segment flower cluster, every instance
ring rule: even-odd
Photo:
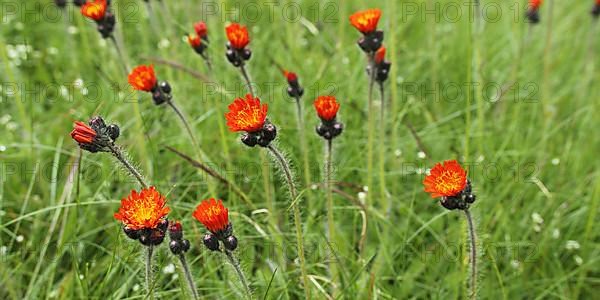
[[[457,209],[466,210],[476,200],[476,196],[472,192],[471,182],[467,178],[467,173],[456,160],[443,161],[443,164],[438,163],[430,170],[430,174],[426,176],[423,182],[426,192],[430,193],[432,198],[436,198],[441,197],[440,203],[444,208],[451,210]]]
[[[166,81],[158,81],[154,71],[153,65],[140,65],[133,69],[128,76],[128,83],[136,90],[152,93],[153,102],[158,105],[171,101],[172,97],[170,84]]]
[[[250,41],[248,31],[246,26],[243,26],[237,23],[233,23],[226,27],[226,33],[228,41],[227,45],[226,56],[229,62],[236,67],[239,67],[243,65],[245,61],[249,60],[252,54],[251,50],[246,47]]]
[[[374,58],[375,65],[375,80],[380,83],[384,82],[388,78],[391,65],[391,63],[390,62],[385,60],[386,47],[382,46],[376,51]]]
[[[540,21],[539,10],[540,7],[543,1],[544,0],[529,0],[528,8],[526,12],[526,16],[529,21],[530,22],[534,24],[539,22]]]
[[[339,109],[340,105],[336,100],[335,96],[319,96],[314,102],[314,106],[318,115],[321,120],[321,124],[316,127],[317,134],[327,140],[331,140],[341,134],[343,130],[343,124],[337,121],[337,113]]]
[[[201,202],[193,213],[193,217],[205,226],[210,231],[204,235],[203,243],[207,248],[213,251],[219,251],[221,242],[226,250],[231,251],[235,250],[237,248],[238,242],[237,238],[233,235],[233,228],[228,218],[228,209],[224,207],[222,200],[216,200],[212,198]]]
[[[107,38],[111,36],[116,22],[115,16],[110,10],[110,1],[104,0],[95,0],[92,2],[86,2],[82,5],[80,10],[82,15],[86,17],[95,21],[97,25],[97,29],[101,34],[103,38]]]
[[[94,153],[99,152],[109,152],[111,147],[119,136],[120,134],[120,128],[115,124],[106,125],[105,121],[100,116],[93,117],[87,124],[78,120],[74,124],[74,128],[69,135],[77,142],[81,149]]]
[[[260,99],[249,94],[243,98],[237,98],[228,107],[229,111],[224,115],[227,121],[227,125],[230,131],[235,132],[246,132],[242,135],[241,139],[244,144],[251,147],[258,145],[266,148],[276,137],[277,132],[276,128],[267,118],[268,104],[260,104]]]
[[[168,230],[169,230],[169,234],[170,240],[169,247],[172,253],[176,255],[182,254],[186,252],[190,249],[190,244],[189,240],[183,238],[183,229],[181,224],[178,220],[174,222],[170,222]]]
[[[594,17],[598,18],[596,17],[600,16],[600,0],[595,0],[594,6],[593,7],[591,11],[591,13]]]
[[[195,52],[204,57],[205,57],[204,51],[206,50],[208,41],[207,26],[205,22],[201,21],[194,24],[195,35],[191,34],[187,37],[189,45],[195,50]]]
[[[288,70],[284,70],[283,73],[288,83],[287,94],[291,97],[297,98],[302,96],[304,94],[304,90],[300,85],[298,81],[298,78],[296,73],[287,71]]]
[[[159,245],[164,240],[165,234],[168,228],[168,221],[166,217],[170,210],[166,203],[165,198],[153,187],[142,189],[139,193],[134,190],[125,198],[121,199],[121,205],[117,213],[114,214],[114,218],[122,222],[125,234],[130,238],[138,241],[145,246]]]
[[[367,10],[356,12],[349,17],[351,24],[364,35],[357,42],[361,49],[367,53],[373,53],[380,48],[384,37],[383,31],[376,29],[381,15],[381,9],[367,9]]]

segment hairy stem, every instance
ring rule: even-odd
[[[380,197],[380,201],[387,199],[386,194],[385,168],[385,147],[386,143],[382,143],[379,147],[379,166],[378,170],[379,175]],[[381,100],[380,115],[379,124],[380,140],[384,141],[386,138],[385,121],[384,116],[385,106],[384,87],[383,82],[378,82]],[[386,204],[386,215],[391,208],[391,198]]]
[[[148,295],[149,295],[150,299],[154,299],[152,289],[153,289],[152,270],[152,264],[153,246],[151,245],[146,247],[147,249],[145,264],[145,278]]]
[[[242,63],[240,66],[240,70],[243,77],[247,85],[249,91],[253,98],[255,96],[250,78],[248,73],[245,67],[245,64]]]
[[[327,144],[326,148],[325,169],[325,175],[327,195],[327,218],[328,230],[329,242],[332,248],[335,241],[335,227],[333,209],[333,195],[332,190],[333,186],[332,177],[332,159],[333,153],[332,144],[332,140],[328,139],[326,143]],[[335,284],[337,273],[335,266],[335,261],[329,261],[329,269],[331,277],[332,283],[332,295],[335,291]]]
[[[470,262],[471,266],[470,281],[470,288],[469,299],[476,299],[477,289],[476,290],[477,270],[477,262],[476,235],[474,226],[470,212],[468,209],[464,210],[468,225],[469,234],[470,240]]]
[[[300,210],[297,203],[297,193],[292,174],[287,161],[284,157],[273,145],[266,146],[277,160],[284,174],[290,193],[293,210],[295,227],[296,233],[298,254],[300,262],[301,273],[304,286],[304,290],[306,299],[310,299],[309,284],[305,263],[304,248],[303,241],[302,224]]]
[[[148,186],[143,177],[140,173],[124,156],[122,152],[119,147],[113,144],[109,146],[109,148],[114,157],[123,164],[126,169],[135,177],[142,187],[143,188],[147,188]]]
[[[188,286],[192,294],[194,300],[198,300],[199,299],[196,287],[188,265],[184,254],[183,253],[178,255],[178,257],[182,266]]]
[[[375,79],[376,67],[374,57],[374,53],[370,53],[368,56],[369,70],[369,75],[368,102],[368,132],[367,167],[367,186],[370,190],[372,187],[372,182],[373,164],[374,130],[374,122],[373,93],[373,88]],[[372,192],[368,192],[367,195],[368,205],[372,205]]]
[[[242,270],[239,262],[234,256],[232,252],[228,250],[225,250],[224,252],[230,263],[234,268],[241,282],[244,287],[246,295],[248,299],[252,299],[250,289],[245,276]]]

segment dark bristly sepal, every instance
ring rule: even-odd
[[[206,233],[204,237],[203,238],[203,242],[204,244],[209,250],[214,251],[218,251],[219,249],[219,241],[217,237],[211,233]]]
[[[237,247],[238,246],[238,242],[237,238],[233,235],[231,235],[222,241],[225,248],[226,249],[230,251],[234,251]]]
[[[594,4],[593,9],[592,7],[591,13],[595,18],[596,16],[596,18],[600,16],[600,4]]]
[[[336,137],[340,135],[343,131],[343,124],[334,119],[335,120],[328,121],[322,120],[322,123],[317,126],[316,129],[316,133],[320,136],[327,140],[331,140]]]
[[[526,12],[526,16],[530,23],[535,24],[539,23],[540,19],[539,13],[538,9],[530,9]]]
[[[81,6],[87,2],[87,0],[73,0],[73,4],[76,6],[80,7]]]
[[[104,18],[101,21],[97,22],[97,28],[98,30],[101,34],[103,38],[109,38],[112,34],[113,33],[116,21],[115,15],[110,11],[107,11]]]
[[[267,119],[262,127],[259,131],[255,132],[247,132],[241,135],[241,141],[246,145],[250,147],[254,147],[254,146],[258,145],[262,147],[266,147],[276,138],[277,134],[277,130],[276,126]]]
[[[369,53],[373,53],[379,49],[383,43],[384,35],[383,31],[379,30],[377,30],[361,37],[357,42],[359,46],[364,52]]]
[[[140,237],[140,230],[137,230],[129,228],[125,226],[123,228],[124,233],[131,239],[136,240]]]
[[[470,180],[467,180],[467,183],[464,189],[458,194],[454,196],[445,196],[440,199],[440,204],[445,208],[449,210],[453,210],[457,209],[461,210],[465,210],[469,209],[470,205],[474,203],[476,199],[476,195],[472,194],[472,188]]]
[[[65,0],[56,0],[54,1],[56,6],[60,8],[65,8],[67,3],[67,1]]]
[[[160,105],[167,102],[171,101],[172,97],[171,92],[171,88],[170,84],[166,81],[161,81],[151,90],[153,102],[156,104],[154,105]]]
[[[249,60],[251,58],[252,52],[251,50],[247,48],[241,49],[236,49],[232,47],[231,46],[229,42],[226,45],[227,50],[226,51],[226,56],[229,62],[235,67],[239,67],[243,65],[245,61]]]
[[[377,65],[377,71],[375,80],[380,83],[386,81],[389,75],[389,71],[392,63],[385,61]]]

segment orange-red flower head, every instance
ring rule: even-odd
[[[87,2],[81,6],[81,14],[88,18],[92,19],[96,21],[100,21],[104,19],[106,13],[107,7],[107,0],[96,0],[92,2]]]
[[[153,65],[140,65],[132,70],[128,77],[128,82],[134,89],[142,91],[150,92],[156,87],[157,79],[154,70]]]
[[[386,51],[386,48],[383,46],[382,46],[376,51],[375,56],[375,61],[377,64],[381,64],[384,60]]]
[[[218,201],[213,198],[202,201],[193,213],[193,217],[200,222],[210,231],[214,233],[222,232],[227,229],[229,224],[228,215],[228,209],[223,206],[222,200],[218,200]]]
[[[170,208],[166,206],[165,198],[153,187],[142,189],[139,193],[134,190],[125,198],[121,199],[121,205],[118,212],[114,214],[115,219],[121,221],[125,227],[132,230],[147,229],[155,229],[163,219],[169,212]]]
[[[290,72],[286,70],[284,70],[283,73],[286,78],[288,82],[292,82],[297,80],[297,74],[293,72]]]
[[[202,42],[200,36],[196,35],[188,35],[188,41],[189,45],[193,48],[197,48],[201,46]]]
[[[207,36],[207,26],[205,22],[203,21],[201,21],[194,24],[194,29],[197,35],[202,38],[203,37]]]
[[[255,98],[248,93],[245,98],[237,98],[228,107],[229,111],[225,115],[226,120],[230,131],[236,132],[238,131],[255,132],[259,131],[264,126],[267,114],[268,106],[267,104],[261,104],[259,98]]]
[[[336,100],[335,96],[319,96],[314,102],[314,106],[316,110],[318,115],[322,120],[326,121],[330,121],[335,119],[340,106],[340,104]]]
[[[74,128],[70,134],[73,139],[80,144],[92,144],[97,134],[95,130],[94,130],[89,126],[83,122],[77,120],[74,124]]]
[[[430,193],[432,198],[443,197],[450,197],[458,195],[464,189],[467,184],[467,173],[456,160],[448,160],[443,162],[443,164],[437,163],[431,170],[429,175],[425,177],[423,183],[425,187],[424,191]]]
[[[349,17],[351,24],[362,33],[366,35],[376,30],[379,20],[381,16],[381,9],[368,9],[366,10],[357,12],[353,14]]]
[[[227,38],[232,48],[239,50],[244,49],[250,42],[247,28],[237,23],[233,23],[226,27],[226,32]]]
[[[539,9],[539,8],[543,2],[543,0],[529,0],[529,8],[535,10]]]

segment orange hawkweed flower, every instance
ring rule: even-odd
[[[128,82],[134,89],[142,91],[150,92],[156,87],[157,79],[154,70],[153,65],[140,65],[132,70],[128,77]]]
[[[288,70],[283,70],[283,73],[286,78],[288,82],[292,82],[297,80],[297,75],[296,73],[287,71]]]
[[[437,163],[431,170],[429,175],[425,177],[423,183],[425,187],[424,191],[430,193],[432,198],[443,197],[451,197],[457,195],[462,192],[467,184],[466,170],[464,170],[456,160],[448,160],[443,162],[443,164]]]
[[[107,0],[94,0],[96,1],[84,3],[81,9],[81,14],[88,18],[89,18],[96,21],[101,21],[104,19],[107,8]]]
[[[268,105],[266,104],[261,105],[259,97],[254,98],[251,94],[247,94],[244,98],[237,98],[228,106],[229,112],[225,113],[225,117],[227,121],[227,125],[232,132],[245,131],[250,133],[259,131],[264,126],[267,115]]]
[[[237,23],[233,23],[226,27],[226,32],[227,38],[232,48],[239,50],[243,49],[250,43],[248,31],[246,26],[242,26]]]
[[[188,35],[188,42],[191,47],[196,48],[200,47],[202,43],[201,40],[200,36],[195,35],[197,36]]]
[[[384,60],[386,51],[386,48],[383,46],[382,46],[376,51],[375,56],[375,61],[377,64],[381,64]]]
[[[131,230],[148,229],[155,229],[167,214],[170,212],[170,208],[166,206],[165,196],[163,196],[153,187],[142,189],[139,193],[134,190],[131,191],[130,195],[121,200],[121,205],[118,212],[114,214],[115,219],[121,221],[126,228]]]
[[[88,145],[92,144],[97,134],[96,131],[89,126],[83,122],[77,120],[74,124],[74,128],[70,134],[73,139],[78,143],[80,144],[84,144]]]
[[[529,3],[529,8],[535,10],[539,9],[539,8],[543,2],[543,0],[530,0]]]
[[[381,16],[381,9],[368,9],[366,10],[357,12],[353,14],[349,17],[351,24],[362,33],[366,35],[376,30],[379,20]]]
[[[203,21],[201,21],[194,24],[194,29],[197,35],[202,38],[203,37],[207,36],[207,26],[205,22]]]
[[[228,209],[223,206],[222,200],[215,200],[214,198],[210,198],[201,202],[193,213],[193,217],[204,225],[207,229],[213,233],[224,232],[222,231],[226,230],[229,224],[228,215]]]
[[[319,96],[314,102],[314,106],[316,110],[318,115],[322,120],[326,121],[330,121],[335,119],[340,106],[340,104],[336,100],[335,96]]]

